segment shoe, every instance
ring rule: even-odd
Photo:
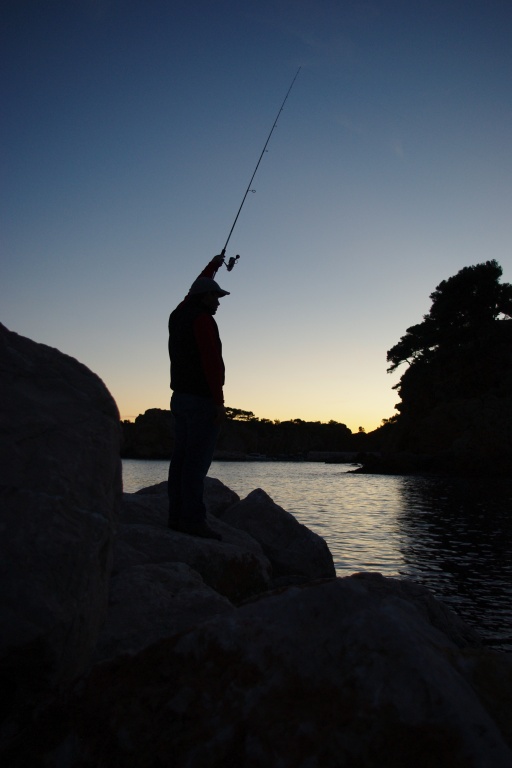
[[[181,531],[190,535],[199,537],[212,539],[220,541],[222,540],[222,536],[209,527],[206,523],[198,524],[197,525],[183,526],[180,529]]]

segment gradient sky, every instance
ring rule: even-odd
[[[503,281],[512,282],[512,3],[508,0],[389,0],[362,2],[315,0],[168,0],[3,0],[1,11],[2,159],[0,319],[9,329],[74,356],[100,375],[114,397],[123,418],[132,418],[152,407],[169,408],[167,317],[206,263],[222,249],[276,114],[299,65],[302,69],[277,124],[231,239],[227,255],[242,254],[235,271],[220,270],[217,281],[230,292],[217,312],[227,371],[226,404],[271,419],[335,420],[370,431],[393,413],[398,396],[392,388],[404,370],[387,375],[386,351],[431,308],[429,296],[439,282],[467,266],[494,258],[503,266]]]

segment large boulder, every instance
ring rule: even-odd
[[[98,665],[64,705],[42,715],[33,732],[30,758],[48,757],[44,765],[86,768],[107,765],[117,768],[164,765],[185,768],[240,766],[295,768],[299,766],[377,768],[408,766],[447,768],[507,768],[511,767],[512,663],[505,655],[457,647],[444,633],[433,627],[415,605],[398,592],[370,579],[348,577],[283,589],[151,646],[139,654]]]
[[[48,688],[64,684],[87,667],[106,613],[108,581],[112,558],[112,543],[120,510],[122,488],[119,452],[119,415],[115,403],[101,380],[78,361],[52,348],[17,335],[0,324],[0,477],[1,535],[0,614],[1,618],[0,665],[3,686],[2,699],[10,714],[38,700]]]
[[[243,500],[217,512],[218,517],[224,522],[247,533],[260,544],[265,555],[271,562],[275,578],[297,576],[303,579],[330,578],[336,576],[332,555],[324,539],[297,521],[293,515],[274,503],[270,496],[261,489],[255,489]]]

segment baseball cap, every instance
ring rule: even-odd
[[[218,294],[220,297],[225,296],[230,294],[230,292],[223,290],[213,279],[206,277],[198,277],[193,283],[189,291],[189,295],[195,295],[212,292]]]

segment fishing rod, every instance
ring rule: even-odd
[[[301,67],[299,67],[290,85],[266,140],[262,151],[255,168],[248,185],[237,213],[232,226],[230,230],[225,244],[221,252],[221,256],[225,256],[226,249],[236,224],[245,201],[249,192],[255,192],[251,187],[253,181],[273,132],[277,124],[280,115],[283,110],[285,104],[300,71]],[[232,270],[240,256],[236,255],[235,257],[230,257],[227,263],[225,261],[224,263],[228,271]]]

